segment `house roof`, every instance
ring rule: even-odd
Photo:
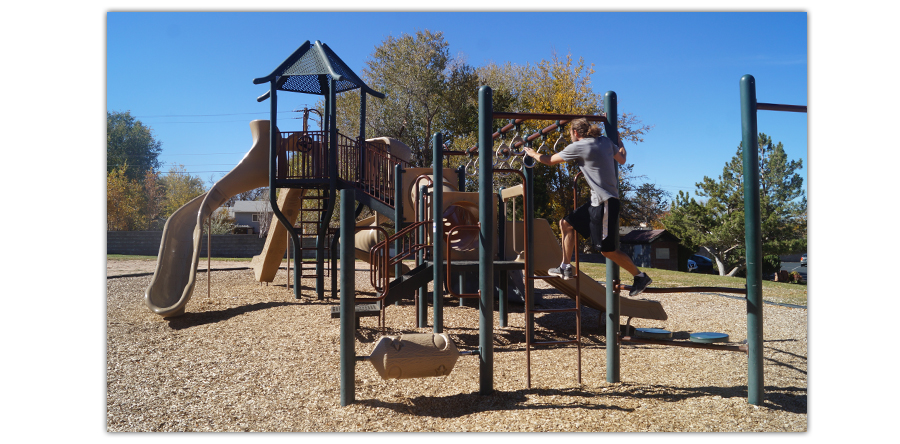
[[[620,243],[639,244],[651,243],[660,240],[666,240],[679,241],[675,236],[663,229],[658,229],[656,230],[634,230],[620,237]]]
[[[235,201],[233,208],[233,213],[253,213],[260,212],[264,210],[268,212],[272,212],[271,205],[268,201]]]

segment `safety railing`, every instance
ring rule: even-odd
[[[338,133],[336,138],[337,146],[337,178],[354,183],[359,190],[393,207],[394,185],[394,166],[398,164],[405,168],[409,166],[408,162],[390,154],[379,145],[370,143]],[[296,131],[294,132],[280,132],[280,142],[277,154],[277,179],[327,180],[331,178],[330,158],[328,154],[328,134],[323,131]]]

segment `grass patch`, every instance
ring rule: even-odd
[[[690,273],[650,268],[640,269],[647,272],[653,279],[652,287],[660,288],[669,287],[712,287],[745,288],[746,278],[741,278],[706,274]],[[803,284],[794,284],[762,280],[762,288],[763,301],[807,306],[807,286]],[[596,280],[604,281],[606,274],[606,265],[602,263],[588,262],[580,262],[581,267],[585,272]],[[626,272],[621,270],[620,275],[624,284],[631,285],[631,276]]]
[[[652,286],[657,288],[672,287],[715,287],[744,288],[746,279],[740,278],[714,275],[682,272],[650,268],[641,268],[653,277]],[[762,280],[763,300],[769,302],[807,306],[807,286],[803,284],[796,284],[784,283]],[[596,280],[605,281],[606,267],[604,263],[581,261],[580,265],[585,272]],[[107,254],[107,260],[142,260],[153,261],[157,260],[157,256]],[[213,257],[212,260],[218,261],[241,262],[249,262],[252,258],[223,258]],[[630,275],[623,271],[622,276],[623,283],[630,285]],[[306,258],[302,262],[313,262],[314,259]],[[206,257],[201,257],[200,261],[205,261]]]

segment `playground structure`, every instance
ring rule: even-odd
[[[156,271],[144,299],[151,310],[164,317],[182,315],[193,290],[203,223],[218,206],[237,193],[268,185],[274,217],[264,249],[252,262],[256,280],[271,283],[290,242],[295,252],[303,252],[301,236],[315,237],[315,289],[318,299],[324,299],[325,249],[340,257],[340,268],[331,260],[332,291],[340,290],[341,405],[354,402],[355,362],[371,360],[383,378],[448,375],[460,353],[478,356],[480,394],[493,393],[493,314],[495,297],[499,302],[500,325],[505,327],[510,276],[521,275],[526,314],[526,369],[530,388],[530,351],[535,345],[571,343],[577,346],[579,385],[581,377],[581,304],[605,312],[607,345],[607,381],[619,382],[619,341],[659,343],[655,340],[620,335],[620,317],[665,320],[668,316],[659,301],[622,298],[617,266],[608,260],[605,286],[580,271],[576,253],[574,281],[547,276],[547,270],[557,264],[562,252],[548,221],[533,218],[533,161],[522,158],[523,169],[513,169],[508,158],[522,155],[521,147],[579,117],[604,123],[608,137],[616,139],[616,93],[608,92],[605,97],[605,116],[505,113],[493,111],[490,86],[479,89],[479,145],[463,152],[445,151],[440,132],[432,137],[433,168],[410,168],[409,148],[392,138],[364,138],[366,96],[385,97],[364,84],[326,44],[306,42],[267,76],[255,79],[254,84],[269,84],[269,91],[257,99],[270,101],[271,119],[250,122],[253,144],[243,160],[208,191],[174,213],[164,229]],[[432,281],[433,333],[381,338],[371,356],[355,357],[354,334],[358,305],[375,303],[382,313],[391,304],[411,297],[416,303],[417,326],[428,327],[426,285]],[[277,128],[277,91],[324,95],[325,113],[321,131],[280,132]],[[442,309],[446,296],[479,300],[479,349],[459,353],[443,330]],[[573,340],[539,343],[532,340],[535,313],[569,311],[575,315],[576,336]],[[762,348],[760,269],[750,270],[750,232],[748,227],[748,289],[724,289],[748,294],[748,327],[751,320],[750,305],[759,303],[758,338],[748,333],[749,348],[706,344],[705,348],[753,352]],[[355,139],[339,133],[336,124],[336,93],[360,89],[360,134]],[[542,310],[534,308],[534,281],[540,278],[576,301],[573,309]],[[494,140],[526,120],[557,121],[543,130],[493,151]],[[442,168],[444,155],[467,155],[477,160],[478,192],[463,192],[468,168]],[[376,297],[357,298],[354,258],[369,262]],[[494,174],[514,174],[521,178],[522,184],[498,192],[493,189]],[[504,203],[522,198],[524,221],[507,220]],[[319,216],[311,229],[294,226],[301,211],[312,211]],[[477,293],[466,293],[465,275],[477,272],[479,283]],[[340,230],[328,230],[339,194]],[[302,271],[294,272],[293,296],[300,300]],[[381,224],[384,219],[393,220],[396,232],[389,236]],[[509,119],[513,122],[494,133],[494,119]],[[376,213],[367,219],[356,221],[364,206]],[[647,293],[701,290],[689,289],[648,289]],[[756,273],[756,290],[751,291],[750,273]],[[758,193],[756,203],[756,243],[758,239]],[[415,268],[407,267],[402,261],[415,259]],[[677,347],[679,341],[662,341]]]

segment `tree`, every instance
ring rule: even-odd
[[[165,190],[165,198],[162,215],[166,219],[179,208],[194,198],[205,192],[204,183],[200,177],[190,175],[185,169],[183,165],[173,165],[169,170],[167,175],[160,179]]]
[[[550,60],[542,60],[536,65],[519,66],[508,63],[502,66],[491,64],[479,70],[480,82],[491,86],[494,94],[494,110],[499,111],[571,114],[593,115],[602,113],[603,105],[601,95],[593,93],[591,86],[594,72],[593,65],[587,65],[582,57],[576,62],[571,54],[561,58],[554,52]],[[534,168],[535,184],[535,216],[555,221],[560,219],[573,209],[572,192],[579,169],[572,161],[552,167],[540,164]],[[621,113],[618,120],[618,130],[623,140],[635,143],[642,142],[642,136],[652,127],[643,124],[633,114]],[[620,198],[624,209],[631,208],[628,191],[634,188],[632,181],[643,177],[632,175],[633,164],[627,164],[620,167]],[[520,132],[526,135],[534,133],[555,122],[551,121],[529,121],[521,126]],[[546,142],[549,149],[541,152],[551,154],[558,138],[567,136],[567,131],[549,133]],[[589,198],[589,187],[578,186],[578,204],[586,202]],[[561,140],[557,150],[569,144],[569,140]],[[539,138],[532,146],[536,148],[543,142]],[[509,123],[497,121],[498,128]],[[552,224],[556,232],[556,224]]]
[[[717,181],[705,176],[702,182],[696,183],[698,197],[705,197],[706,201],[698,201],[685,192],[680,192],[663,222],[667,229],[681,239],[684,245],[691,249],[704,248],[713,258],[721,275],[732,276],[746,268],[745,257],[742,145],[739,145],[735,156],[724,166],[722,174]],[[802,168],[802,160],[788,160],[781,142],[773,145],[771,137],[761,132],[758,137],[759,156],[760,198],[761,231],[763,256],[776,256],[782,254],[793,253],[806,249],[806,209],[807,205],[802,178],[795,172]]]
[[[477,86],[477,79],[474,68],[451,56],[442,32],[417,31],[415,35],[403,34],[399,37],[389,36],[376,48],[362,71],[361,78],[368,86],[386,95],[385,99],[367,98],[366,123],[366,137],[390,137],[400,140],[412,149],[414,167],[431,165],[430,142],[435,131],[452,133],[457,130],[472,131],[466,127],[475,120],[471,111],[476,108],[470,98]],[[353,136],[359,133],[359,93],[354,91],[341,94],[337,99],[338,127],[342,133]]]
[[[147,219],[142,210],[145,204],[142,186],[138,181],[129,178],[127,174],[128,164],[123,164],[122,166],[114,169],[107,174],[107,231],[119,231],[142,230],[146,229]]]
[[[164,221],[162,217],[165,200],[165,191],[159,173],[155,171],[149,171],[145,173],[142,184],[145,201],[144,211],[143,212],[147,219],[148,224],[147,229],[154,230],[162,230],[164,226]]]
[[[162,150],[161,143],[154,138],[152,129],[130,115],[130,111],[118,112],[107,112],[107,172],[110,173],[114,170],[127,164],[129,167],[125,173],[131,180],[143,180],[145,173],[159,170],[160,164],[158,157]]]
[[[628,191],[629,198],[623,201],[622,207],[620,211],[620,216],[623,225],[636,226],[644,226],[652,228],[662,228],[661,220],[667,212],[669,208],[669,203],[670,193],[657,187],[654,183],[643,183],[633,190]],[[624,195],[622,188],[620,185],[620,195]]]

